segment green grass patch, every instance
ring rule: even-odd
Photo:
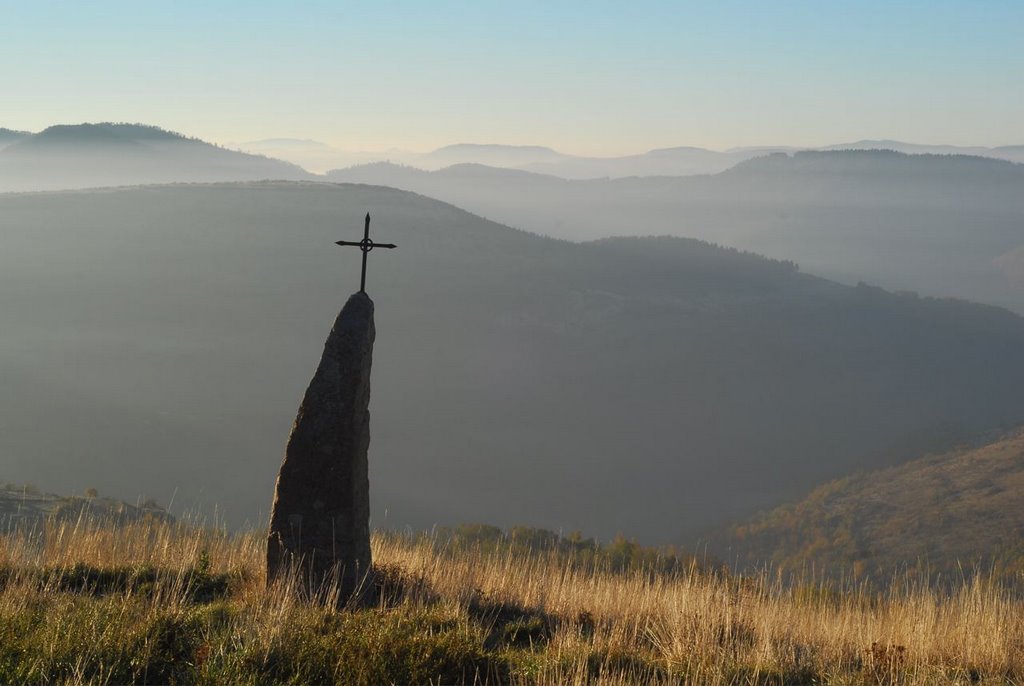
[[[227,597],[235,587],[246,579],[243,572],[212,574],[201,557],[197,565],[183,572],[162,570],[146,566],[100,568],[80,563],[67,567],[17,569],[10,567],[0,567],[0,591],[13,583],[27,583],[38,589],[96,596],[131,594],[150,597],[159,589],[173,588],[183,593],[190,602],[203,603]]]

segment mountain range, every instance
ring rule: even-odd
[[[344,151],[314,140],[298,138],[276,138],[230,143],[230,150],[148,125],[108,123],[57,125],[36,133],[0,128],[0,150],[22,141],[28,144],[14,165],[34,164],[38,175],[24,179],[0,177],[0,192],[15,190],[38,190],[175,181],[247,180],[267,178],[306,179],[330,170],[380,162],[386,162],[433,171],[454,165],[473,164],[526,171],[569,179],[588,179],[716,174],[750,159],[778,152],[793,153],[805,150],[889,150],[911,154],[972,155],[1024,163],[1024,144],[993,147],[912,144],[893,140],[865,140],[806,149],[792,146],[752,146],[719,151],[690,146],[678,146],[625,155],[604,157],[567,154],[545,146],[460,143],[421,153],[398,149],[382,151]],[[112,161],[128,176],[118,176],[116,167],[96,177],[97,165]],[[148,165],[126,159],[130,141],[140,146],[133,151],[137,157],[149,157]],[[55,159],[56,147],[67,146],[63,169]],[[96,157],[104,143],[112,145],[111,157]],[[48,150],[46,160],[34,160],[31,151]],[[165,154],[164,170],[155,156]],[[134,179],[129,174],[134,170],[139,176]]]
[[[373,216],[372,235],[399,248],[369,257],[368,290],[378,305],[372,410],[371,482],[374,526],[395,527],[482,522],[587,531],[606,539],[619,532],[653,543],[688,541],[753,513],[791,501],[828,479],[883,466],[1024,420],[1024,320],[1004,309],[840,284],[800,272],[793,263],[674,237],[630,237],[575,244],[515,230],[421,195],[375,186],[302,182],[263,182],[0,195],[0,302],[5,332],[0,342],[0,451],[8,480],[45,482],[48,488],[72,493],[89,484],[132,501],[140,495],[217,513],[232,524],[264,524],[288,429],[336,312],[358,283],[359,253],[332,242],[359,237],[365,212]]]
[[[926,295],[963,297],[1024,312],[1024,165],[974,156],[939,154],[902,154],[887,150],[800,151],[765,154],[763,148],[731,151],[751,157],[715,175],[644,177],[574,181],[554,176],[492,166],[457,164],[433,172],[387,163],[363,165],[317,176],[278,160],[228,150],[148,126],[106,124],[52,127],[38,134],[5,133],[14,142],[0,150],[0,190],[37,190],[166,182],[240,181],[265,179],[328,180],[385,185],[432,196],[505,224],[556,237],[582,241],[609,236],[661,234],[694,237],[799,263],[805,271],[846,283],[871,282],[893,290],[916,291]],[[559,154],[542,147],[455,145],[430,153],[432,165],[470,157],[500,164],[548,163]],[[301,149],[322,150],[316,141],[276,139],[266,143]],[[895,141],[859,141],[849,146],[899,147]],[[670,158],[695,150],[676,149],[649,153]]]
[[[719,151],[690,146],[679,146],[626,155],[601,157],[566,154],[544,146],[459,143],[423,153],[394,149],[381,152],[359,152],[343,151],[322,143],[300,139],[267,139],[233,144],[239,149],[289,160],[315,172],[378,162],[388,162],[425,170],[436,170],[459,164],[475,164],[528,171],[570,179],[621,178],[635,176],[679,176],[718,173],[749,159],[777,152],[795,153],[804,150],[889,150],[912,154],[971,155],[1024,163],[1024,146],[1001,146],[997,147],[912,144],[893,140],[864,140],[812,148],[788,146],[753,146]]]
[[[319,176],[275,159],[232,151],[145,125],[55,126],[36,134],[0,128],[0,191],[173,182],[199,185],[0,197],[0,304],[8,333],[0,344],[0,453],[15,478],[77,491],[83,482],[111,486],[129,500],[145,494],[202,508],[224,505],[232,522],[259,521],[281,444],[325,326],[342,299],[331,261],[352,259],[311,248],[330,243],[338,216],[358,228],[360,212],[370,208],[406,249],[370,261],[382,332],[375,395],[375,523],[384,527],[482,521],[635,535],[650,542],[694,540],[765,507],[767,513],[723,534],[739,562],[771,559],[790,569],[812,559],[805,542],[829,540],[819,561],[877,576],[892,571],[900,541],[879,518],[887,510],[866,494],[890,480],[911,490],[941,472],[946,489],[928,487],[934,501],[953,498],[975,478],[955,471],[871,471],[1024,419],[1014,390],[1021,375],[1020,320],[1005,311],[916,295],[960,296],[1024,311],[1024,166],[992,158],[1021,151],[861,141],[821,151],[671,149],[609,160],[578,158],[537,146],[455,145],[413,159],[433,172],[392,164],[363,165]],[[907,524],[924,542],[912,554],[947,572],[954,560],[975,559],[980,551]],[[511,229],[421,196],[351,183],[397,187],[450,202],[500,222],[579,243],[567,243]],[[278,139],[264,144],[330,158],[335,151],[314,141]],[[972,515],[1006,530],[1008,500],[996,498]],[[772,511],[831,478],[844,479],[805,501]],[[681,177],[672,174],[710,164],[718,173]],[[1005,469],[991,478],[1004,492],[1015,477]],[[636,178],[572,180],[558,176],[629,175]],[[298,180],[210,186],[200,181]],[[769,259],[674,235],[766,253]],[[438,501],[450,480],[458,497]]]
[[[796,262],[809,272],[853,284],[863,280],[897,290],[911,290],[930,295],[963,297],[1024,311],[1024,165],[973,156],[915,155],[878,150],[780,153],[754,158],[713,176],[631,178],[575,181],[521,171],[462,164],[431,172],[389,164],[368,165],[330,172],[327,177],[337,181],[378,184],[412,191],[449,202],[499,222],[559,238],[585,240],[615,235],[672,235],[693,237]]]

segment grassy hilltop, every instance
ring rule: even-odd
[[[262,533],[235,536],[148,519],[114,529],[82,522],[48,524],[35,538],[12,534],[0,539],[0,683],[383,684],[387,683],[656,684],[915,684],[1016,683],[1024,676],[1024,603],[981,579],[948,595],[907,583],[883,593],[841,592],[812,584],[785,588],[765,577],[735,578],[691,566],[658,575],[639,569],[614,573],[555,552],[530,554],[500,547],[451,553],[423,540],[376,536],[373,542],[380,601],[369,609],[338,611],[296,600],[290,588],[264,586]]]

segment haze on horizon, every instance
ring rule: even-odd
[[[133,121],[156,125],[223,144],[272,138],[313,139],[344,150],[428,150],[459,142],[546,145],[576,155],[614,156],[685,144],[713,149],[771,145],[812,147],[862,139],[896,139],[922,143],[993,146],[1024,143],[1024,92],[1018,87],[1024,56],[1018,45],[1024,6],[1010,2],[863,3],[854,8],[803,2],[772,3],[634,3],[628,6],[536,3],[499,4],[403,3],[383,9],[348,4],[310,3],[300,7],[223,2],[212,8],[192,1],[172,5],[113,2],[83,6],[48,1],[7,8],[0,51],[4,106],[2,127],[36,131],[56,122]]]

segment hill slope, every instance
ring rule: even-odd
[[[0,192],[44,190],[112,186],[167,182],[195,182],[272,179],[305,179],[311,176],[297,166],[277,160],[228,150],[155,127],[131,124],[102,123],[52,126],[39,133],[26,135],[0,150]]]
[[[1018,431],[987,445],[919,459],[896,467],[840,479],[821,486],[799,502],[772,510],[732,529],[728,534],[733,554],[748,565],[768,561],[787,569],[814,568],[839,573],[853,570],[884,579],[905,565],[919,565],[934,572],[959,575],[961,567],[969,571],[973,563],[996,564],[1006,573],[1024,573],[1024,431]]]
[[[0,531],[9,532],[13,529],[34,528],[45,520],[54,519],[58,521],[74,523],[82,518],[100,525],[138,521],[148,518],[161,522],[173,522],[174,518],[163,508],[151,501],[134,505],[115,499],[96,495],[84,497],[78,496],[64,496],[48,493],[42,493],[30,486],[16,486],[12,484],[0,484]]]
[[[616,235],[664,234],[694,237],[797,262],[809,272],[850,283],[865,280],[896,290],[916,290],[929,295],[963,297],[1024,311],[1024,165],[976,157],[903,154],[883,151],[779,153],[745,162],[715,176],[674,177],[576,181],[535,174],[462,165],[431,173],[382,163],[333,172],[327,176],[338,181],[381,184],[425,194],[513,226],[573,241]]]
[[[0,342],[0,454],[12,480],[42,481],[69,492],[91,483],[130,499],[141,492],[182,504],[218,504],[231,522],[264,521],[286,436],[332,320],[358,282],[359,252],[332,243],[361,234],[363,213],[373,213],[373,236],[399,249],[370,255],[368,290],[377,303],[371,467],[374,524],[394,527],[479,521],[584,530],[606,539],[619,532],[653,543],[669,542],[791,499],[830,478],[878,466],[973,433],[1024,421],[1024,320],[1001,309],[844,286],[800,273],[790,264],[677,238],[626,238],[576,245],[517,231],[421,196],[379,187],[301,183],[259,183],[0,196],[0,302],[5,332]]]
[[[23,139],[31,134],[27,132],[20,131],[4,128],[0,128],[0,150],[10,145]]]

